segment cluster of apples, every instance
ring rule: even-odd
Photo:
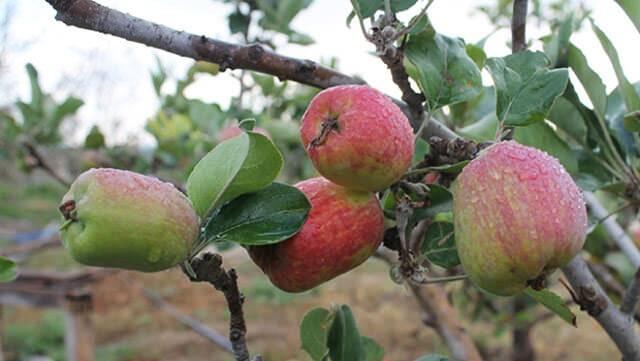
[[[409,167],[414,148],[411,126],[401,110],[383,94],[367,86],[338,86],[319,93],[312,101],[302,120],[301,138],[316,168],[324,176],[307,180],[296,185],[308,198],[312,206],[310,213],[300,232],[292,238],[275,245],[249,247],[249,254],[279,288],[291,292],[299,292],[310,289],[359,265],[373,253],[381,243],[384,231],[383,213],[374,192],[385,188],[402,176]],[[190,200],[172,185],[151,177],[124,170],[101,168],[87,171],[78,177],[62,200],[60,207],[64,222],[61,228],[61,238],[74,260],[87,265],[120,268],[149,272],[170,268],[185,260],[191,251],[200,231],[199,219]]]
[[[303,116],[300,133],[302,142],[314,166],[322,176],[303,181],[295,185],[310,199],[311,207],[309,215],[300,232],[290,239],[274,245],[250,247],[249,252],[252,258],[278,288],[289,292],[302,292],[310,289],[358,266],[371,256],[380,245],[384,234],[384,217],[378,200],[374,192],[383,190],[399,179],[410,166],[414,151],[413,132],[408,120],[399,108],[385,95],[370,87],[362,85],[345,85],[326,89],[313,98]]]
[[[357,267],[373,254],[383,240],[384,218],[376,192],[384,190],[403,176],[410,166],[414,151],[414,137],[409,121],[398,107],[385,95],[370,87],[362,85],[345,85],[326,89],[312,99],[302,119],[300,133],[302,142],[313,164],[321,176],[303,181],[295,185],[311,202],[311,210],[301,230],[291,238],[277,244],[248,247],[249,255],[278,288],[289,292],[304,292]],[[456,244],[463,268],[476,286],[497,295],[514,295],[530,285],[536,287],[553,270],[567,263],[583,247],[587,230],[587,214],[580,190],[566,171],[556,159],[537,149],[507,141],[497,143],[481,151],[462,171],[453,184],[453,209]],[[79,176],[63,199],[60,208],[64,220],[60,236],[74,259],[87,265],[130,269],[149,272],[166,269],[186,260],[200,234],[199,219],[189,199],[171,185],[154,178],[122,170],[92,169]]]

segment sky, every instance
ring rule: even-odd
[[[67,26],[54,19],[55,13],[45,0],[0,0],[0,15],[4,15],[11,9],[12,13],[0,85],[0,106],[15,101],[18,97],[28,99],[29,89],[24,65],[31,61],[39,71],[42,86],[60,100],[67,94],[77,94],[86,101],[75,121],[66,126],[74,136],[70,143],[78,142],[94,124],[100,125],[111,144],[135,140],[144,143],[151,141],[151,137],[143,131],[145,121],[153,115],[159,104],[148,75],[156,66],[156,56],[174,76],[182,77],[192,60],[103,34]],[[290,56],[315,60],[337,57],[340,71],[361,76],[371,85],[398,98],[399,93],[383,63],[372,56],[373,46],[366,42],[355,22],[349,30],[344,22],[351,9],[349,0],[317,0],[293,20],[292,27],[313,37],[316,43],[311,46],[284,45],[277,52]],[[226,19],[231,5],[211,0],[98,0],[100,4],[180,30],[233,42],[239,40],[229,34]],[[637,60],[640,36],[622,10],[611,0],[573,0],[592,9],[595,22],[604,30],[617,48],[627,77],[634,82],[640,80],[640,67]],[[475,7],[489,1],[475,0],[435,0],[428,13],[437,31],[446,35],[462,37],[469,43],[477,42],[493,29],[486,16],[473,12]],[[585,26],[582,31],[572,37],[572,41],[583,50],[591,66],[602,78],[609,92],[617,85],[614,71],[589,26]],[[215,77],[202,77],[188,89],[187,96],[228,105],[230,96],[240,91],[237,82],[228,72]],[[510,38],[509,30],[505,29],[491,36],[484,49],[491,58],[510,54],[507,43]],[[527,39],[536,39],[547,34],[549,30],[529,21],[527,29]],[[400,17],[406,18],[414,14],[407,12]],[[485,70],[484,81],[490,82]]]

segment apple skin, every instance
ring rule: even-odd
[[[295,186],[305,194],[311,203],[311,209],[308,217],[300,232],[288,240],[272,245],[249,247],[249,253],[254,262],[266,273],[274,285],[287,292],[301,292],[311,289],[356,267],[369,258],[378,248],[383,238],[384,230],[383,214],[377,199],[373,194],[350,190],[332,183],[320,176],[300,182]]]
[[[61,227],[60,235],[64,245],[77,262],[91,266],[118,268],[148,272],[153,272],[167,269],[185,260],[198,236],[199,230],[199,220],[188,199],[170,183],[163,182],[155,178],[124,170],[105,168],[87,170],[75,180],[61,202],[62,220],[70,222]]]
[[[472,282],[480,288],[497,295],[510,296],[523,290],[532,282],[539,281],[555,269],[568,263],[584,245],[587,229],[587,213],[581,192],[568,173],[556,159],[537,149],[524,146],[512,141],[506,141],[488,147],[466,166],[456,180],[453,189],[453,208],[456,243],[462,265]]]
[[[631,238],[638,247],[640,247],[640,221],[636,219],[631,222],[630,223],[628,227],[628,233],[630,234]]]
[[[244,131],[237,125],[229,125],[218,132],[216,138],[220,142],[221,142],[237,136]],[[252,131],[263,135],[270,139],[272,138],[269,133],[266,129],[259,127],[254,127]]]
[[[409,169],[414,151],[414,143],[412,127],[404,114],[387,96],[368,86],[362,85],[345,85],[325,89],[313,98],[303,116],[300,133],[302,142],[315,167],[321,175],[339,185],[356,190],[373,192],[383,190],[399,179]]]

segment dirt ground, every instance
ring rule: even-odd
[[[315,307],[325,307],[345,303],[352,307],[362,334],[373,338],[386,349],[386,361],[411,361],[426,353],[437,352],[446,354],[446,349],[432,330],[422,324],[420,311],[409,292],[389,279],[387,266],[374,258],[352,272],[309,292],[298,295],[287,294],[276,289],[249,259],[240,247],[224,254],[225,266],[237,268],[241,288],[246,296],[245,311],[248,329],[248,343],[251,351],[263,355],[265,361],[305,361],[309,359],[300,348],[298,325],[305,313]],[[121,271],[95,285],[95,333],[100,352],[111,350],[108,360],[232,361],[229,355],[176,321],[146,300],[140,291],[141,286],[154,290],[183,312],[200,320],[221,333],[226,334],[228,318],[224,298],[207,284],[192,284],[178,269],[151,274]],[[573,328],[556,317],[537,325],[532,335],[539,360],[552,361],[599,361],[620,359],[616,349],[594,320],[579,312],[578,328]],[[491,324],[485,322],[467,325],[473,337],[488,355],[487,360],[508,360],[509,332],[497,334]],[[5,313],[4,327],[27,322],[37,322],[41,311],[24,308],[14,308]],[[45,252],[31,262],[31,267],[39,267],[43,264],[59,269],[69,267],[63,251],[54,249]]]

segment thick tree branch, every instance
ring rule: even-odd
[[[193,282],[208,282],[217,290],[221,291],[225,296],[230,314],[230,332],[229,339],[231,343],[233,353],[236,361],[261,361],[260,355],[251,360],[246,341],[246,326],[243,311],[244,296],[240,293],[237,282],[237,275],[234,269],[226,271],[222,266],[222,258],[219,254],[205,253],[193,259],[190,264],[195,274],[195,278],[189,276]]]
[[[632,317],[619,311],[607,296],[591,273],[585,261],[581,255],[577,255],[567,266],[563,267],[563,271],[573,288],[576,296],[576,302],[593,317],[594,317],[615,343],[622,354],[625,361],[640,361],[640,337],[636,332],[634,328],[634,322]]]
[[[511,27],[512,39],[512,52],[515,53],[526,49],[527,46],[526,41],[526,18],[527,14],[528,0],[514,0],[513,7],[513,11]]]
[[[283,80],[292,80],[304,84],[322,88],[343,84],[352,84],[363,83],[363,81],[340,73],[309,60],[301,60],[279,55],[257,44],[245,46],[233,44],[206,37],[175,30],[101,5],[91,0],[46,0],[57,12],[56,19],[70,25],[111,35],[190,58],[207,61],[219,64],[222,69],[246,69],[274,75]]]

